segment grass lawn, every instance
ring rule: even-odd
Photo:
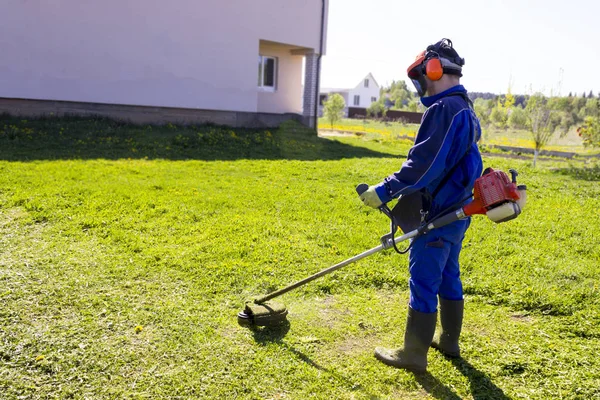
[[[343,118],[332,126],[325,118],[319,118],[319,129],[325,131],[331,130],[349,132],[355,132],[367,134],[370,138],[381,137],[394,139],[398,137],[405,137],[414,138],[419,128],[419,124],[412,124],[397,122],[388,122],[372,119],[353,119]]]
[[[534,171],[530,159],[485,158],[486,167],[516,168],[529,191],[529,206],[517,220],[497,225],[481,217],[475,218],[464,242],[462,269],[467,302],[462,340],[463,359],[451,361],[431,350],[428,374],[417,375],[383,366],[372,355],[376,345],[397,346],[402,343],[408,296],[407,258],[390,251],[373,255],[284,296],[291,323],[277,330],[251,330],[237,326],[236,316],[247,299],[288,284],[377,245],[389,226],[383,215],[362,205],[353,189],[359,182],[376,183],[399,167],[410,146],[410,141],[378,141],[355,137],[321,139],[293,123],[276,130],[244,130],[213,127],[134,127],[101,120],[79,119],[22,121],[4,117],[0,122],[0,398],[5,399],[310,399],[585,399],[600,398],[600,234],[600,166],[541,160]]]
[[[399,122],[385,122],[377,120],[371,120],[367,119],[363,120],[345,118],[334,124],[333,130],[340,131],[364,133],[370,139],[378,138],[383,139],[395,139],[399,137],[403,137],[414,138],[419,128],[419,124],[403,124]],[[501,129],[491,126],[483,128],[483,134],[482,143],[489,145],[500,145],[535,149],[535,144],[529,131],[520,129]],[[561,137],[557,135],[551,139],[549,143],[544,148],[544,150],[550,150],[568,152],[574,152],[580,154],[599,154],[598,149],[585,148],[581,139],[573,127],[565,136]],[[332,130],[331,125],[323,118],[319,118],[319,129],[324,132]]]
[[[485,144],[502,145],[535,149],[535,143],[532,139],[532,135],[529,131],[520,129],[500,129],[493,127],[484,128],[483,136]],[[571,128],[565,136],[555,135],[542,150],[550,150],[568,152],[574,152],[580,154],[599,154],[598,149],[584,148],[582,139],[578,135],[575,128]]]

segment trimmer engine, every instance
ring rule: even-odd
[[[509,170],[513,179],[511,181],[505,172],[487,168],[482,176],[475,181],[474,190],[474,197],[473,201],[464,207],[463,211],[466,216],[478,214],[485,214],[493,221],[497,223],[504,222],[516,218],[521,212],[525,205],[526,197],[526,185],[521,185],[517,186],[516,178],[518,174],[514,169]]]

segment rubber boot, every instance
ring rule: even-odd
[[[434,335],[437,318],[437,312],[433,313],[421,313],[409,307],[404,342],[404,347],[400,349],[388,349],[379,347],[375,349],[375,357],[383,363],[397,368],[401,368],[418,373],[422,373],[426,371],[427,363],[427,353]]]
[[[456,358],[460,357],[459,338],[462,326],[464,309],[464,300],[453,301],[440,298],[439,304],[440,306],[440,314],[441,330],[439,338],[435,339],[431,344],[432,347],[437,349],[447,356],[452,358]]]

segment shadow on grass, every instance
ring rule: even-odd
[[[352,391],[361,391],[367,396],[366,398],[373,400],[380,399],[380,397],[371,393],[366,392],[362,386],[352,381],[334,370],[324,367],[296,348],[282,340],[290,329],[290,324],[288,320],[280,325],[275,327],[252,328],[254,339],[257,343],[262,345],[270,343],[274,343],[284,348],[295,356],[299,360],[305,363],[311,367],[328,374],[342,385],[347,387]]]
[[[575,168],[575,167],[555,169],[556,172],[565,175],[567,175],[575,179],[581,180],[592,181],[600,181],[600,166],[597,166],[589,168]]]
[[[247,129],[208,125],[198,126],[155,125],[141,126],[112,121],[107,119],[72,117],[25,120],[0,115],[0,160],[17,161],[77,159],[157,159],[180,160],[225,160],[248,159],[333,160],[348,158],[373,157],[399,157],[395,154],[389,154],[318,137],[315,131],[290,120],[275,129]]]
[[[478,370],[463,358],[454,358],[446,357],[459,371],[463,375],[469,380],[471,394],[474,400],[506,400],[510,399],[500,388],[496,386],[486,374]],[[445,399],[458,400],[462,397],[459,396],[435,377],[428,372],[424,374],[415,374],[415,378],[424,389],[433,397],[439,399]]]
[[[423,388],[423,389],[433,397],[437,399],[452,400],[460,400],[461,398],[449,388],[443,384],[440,380],[435,377],[428,372],[420,374],[415,373],[414,376],[416,380]]]
[[[451,361],[456,368],[469,380],[470,384],[471,394],[475,400],[481,399],[500,400],[507,400],[509,399],[500,388],[496,386],[486,374],[478,370],[466,360],[462,358],[452,358]]]
[[[282,340],[288,332],[291,327],[289,321],[286,320],[277,326],[267,327],[250,327],[256,343],[263,345],[269,343],[282,343]]]

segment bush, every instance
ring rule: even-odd
[[[509,111],[508,121],[508,125],[512,128],[521,129],[525,129],[527,126],[528,119],[526,111],[522,108],[517,106],[513,108]]]
[[[596,117],[586,117],[583,125],[576,130],[581,138],[582,136],[583,142],[585,147],[600,147],[600,118]]]
[[[387,111],[381,102],[374,102],[368,107],[367,112],[367,116],[376,118],[382,116],[380,117],[385,117]]]
[[[502,128],[506,128],[506,125],[508,117],[506,111],[502,108],[499,107],[495,107],[492,111],[490,115],[490,119],[492,123],[494,123],[497,127]]]

